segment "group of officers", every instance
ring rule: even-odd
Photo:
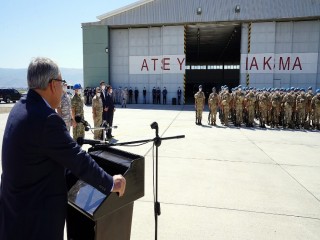
[[[94,128],[98,128],[94,132],[94,139],[99,140],[104,140],[103,130],[106,129],[106,138],[109,139],[113,138],[112,133],[113,116],[115,111],[115,107],[113,99],[113,90],[111,85],[106,85],[104,81],[101,81],[99,87],[95,88],[95,95],[91,98],[92,108],[92,115],[94,124]],[[74,94],[71,98],[67,91],[67,84],[64,84],[62,97],[60,106],[57,109],[58,114],[62,117],[66,124],[68,131],[73,127],[73,138],[76,142],[79,137],[84,138],[87,123],[84,119],[84,105],[86,100],[81,93],[82,89],[81,84],[76,84],[73,86]],[[77,117],[81,121],[79,122],[76,121]]]
[[[138,88],[132,89],[131,87],[127,88],[127,87],[123,88],[119,87],[118,90],[116,87],[113,91],[112,96],[114,103],[119,104],[123,107],[127,108],[126,107],[127,103],[130,104],[134,104],[132,103],[138,104],[139,102],[139,95],[140,93]],[[155,104],[161,104],[161,95],[162,97],[162,104],[167,104],[167,98],[168,92],[165,86],[161,91],[160,87],[153,87],[152,92],[152,103]],[[87,105],[91,105],[94,97],[96,93],[96,89],[94,88],[86,88],[84,91],[84,103]],[[142,91],[143,100],[143,104],[147,104],[147,91],[145,86]],[[180,87],[178,87],[177,93],[178,103],[176,104],[180,105],[181,103],[182,91]],[[134,103],[133,100],[133,96],[134,98]]]
[[[229,91],[227,86],[221,87],[221,91],[217,93],[216,89],[212,87],[212,92],[208,98],[209,113],[208,120],[208,124],[212,125],[216,125],[216,116],[218,111],[221,124],[228,126],[230,121],[239,128],[243,124],[247,127],[254,127],[255,123],[255,119],[257,119],[261,128],[266,128],[266,124],[272,128],[279,128],[279,127],[295,129],[315,129],[320,130],[320,88],[314,93],[311,86],[306,90],[302,88],[295,88],[293,87],[285,89],[266,89],[242,88],[241,85]],[[202,115],[205,104],[205,95],[200,84],[199,91],[195,94],[196,124],[202,125]]]

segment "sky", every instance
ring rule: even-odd
[[[133,3],[139,0],[38,0],[0,0],[0,68],[27,68],[32,58],[39,56],[48,57],[55,61],[61,68],[83,68],[82,33],[81,23],[100,21],[96,17],[106,13]]]

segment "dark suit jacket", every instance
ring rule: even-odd
[[[15,239],[31,240],[43,239],[62,240],[67,206],[67,192],[65,174],[65,169],[69,169],[75,175],[93,186],[105,194],[109,194],[113,184],[113,178],[104,172],[86,152],[82,150],[70,136],[63,121],[54,110],[49,107],[39,94],[30,89],[26,98],[19,101],[13,108],[8,118],[4,134],[2,152],[2,170],[0,196],[0,240]]]
[[[106,107],[106,103],[107,91],[105,90],[101,90],[101,96],[103,107],[103,111],[102,116],[103,120],[107,120],[107,112],[104,111],[104,110]]]

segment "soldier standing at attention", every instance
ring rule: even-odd
[[[293,127],[292,120],[292,110],[294,106],[294,98],[292,94],[288,89],[287,93],[284,96],[282,101],[284,105],[284,123],[283,127],[286,128],[291,128]]]
[[[308,129],[311,125],[312,117],[313,119],[311,108],[311,102],[314,95],[312,89],[311,85],[308,89],[308,92],[306,94],[307,101],[306,108],[306,120],[307,122],[306,125]]]
[[[94,125],[95,128],[100,127],[101,127],[102,122],[103,106],[101,95],[101,91],[99,87],[97,87],[96,90],[96,94],[93,98],[92,101],[92,110]],[[102,139],[102,136],[103,130],[94,130],[94,139],[98,140]]]
[[[139,104],[138,103],[139,89],[138,91],[137,87],[135,87],[134,96],[135,94],[135,104]]]
[[[266,124],[267,121],[268,97],[266,89],[264,89],[264,91],[260,94],[258,99],[259,105],[259,117],[260,127],[262,128],[266,128],[265,124]]]
[[[75,119],[75,116],[80,116],[83,120],[84,116],[84,109],[83,111],[84,106],[84,102],[82,97],[81,96],[81,88],[82,88],[80,84],[75,84],[73,88],[75,92],[75,93],[71,101],[72,117],[72,119]],[[74,120],[73,122],[73,138],[76,142],[79,137],[80,137],[84,138],[85,134],[85,126],[81,123],[76,123]]]
[[[196,117],[196,124],[198,125],[202,125],[202,121],[201,123],[202,118],[202,114],[204,109],[205,101],[205,96],[203,92],[202,91],[202,85],[199,86],[199,91],[194,95],[195,99],[195,103]]]
[[[161,102],[161,91],[159,86],[156,91],[156,104],[160,104]]]
[[[126,108],[127,101],[128,95],[127,87],[126,89],[125,87],[122,91],[121,95],[122,99],[122,105],[121,103],[122,108],[125,107]]]
[[[229,119],[230,107],[231,95],[230,95],[228,87],[225,86],[223,91],[221,95],[221,100],[222,116],[223,116],[222,119],[221,119],[224,125],[227,126],[229,125]]]
[[[211,118],[207,121],[210,121],[210,124],[216,126],[216,119],[218,104],[219,100],[218,95],[216,92],[216,91],[215,87],[212,88],[212,92],[209,96],[208,100],[208,104],[210,112],[210,114]]]
[[[252,88],[249,93],[246,95],[245,100],[245,104],[248,115],[248,118],[247,127],[254,127],[254,122],[255,110],[255,106],[256,98],[253,91],[252,92]]]
[[[313,115],[313,128],[316,129],[320,130],[320,89],[317,89],[316,92],[316,94],[312,99],[311,103]]]
[[[275,94],[274,92],[271,96],[271,102],[272,110],[271,108],[272,116],[272,122],[271,127],[279,127],[280,110],[281,104],[281,97],[279,91],[279,89],[275,89]]]
[[[242,92],[241,86],[239,86],[237,91],[236,92],[234,96],[235,99],[234,100],[236,117],[235,122],[235,126],[236,126],[240,127],[243,120],[243,112],[244,96]]]
[[[299,127],[300,128],[305,127],[305,119],[306,113],[307,99],[305,93],[305,89],[300,89],[300,94],[297,96],[296,101],[297,120],[297,124]]]
[[[145,105],[146,103],[146,96],[147,92],[145,87],[144,86],[143,93],[143,99]]]
[[[166,104],[167,91],[165,86],[162,92],[163,98],[163,104]]]
[[[154,87],[152,91],[153,103],[154,104],[156,104],[156,88]]]
[[[177,91],[178,101],[178,105],[182,104],[181,103],[182,90],[181,90],[179,86]]]
[[[132,104],[133,91],[131,87],[130,87],[128,92],[129,96],[129,104]]]
[[[71,101],[70,97],[67,92],[67,83],[64,83],[63,88],[63,94],[62,96],[60,105],[57,109],[58,114],[59,114],[64,121],[66,125],[68,131],[70,131],[70,128],[73,120],[75,119],[72,119],[71,106]]]

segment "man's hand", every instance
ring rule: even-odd
[[[114,186],[112,192],[117,192],[119,193],[119,197],[122,197],[124,194],[126,186],[126,179],[121,175],[114,175],[113,178],[114,182]]]

